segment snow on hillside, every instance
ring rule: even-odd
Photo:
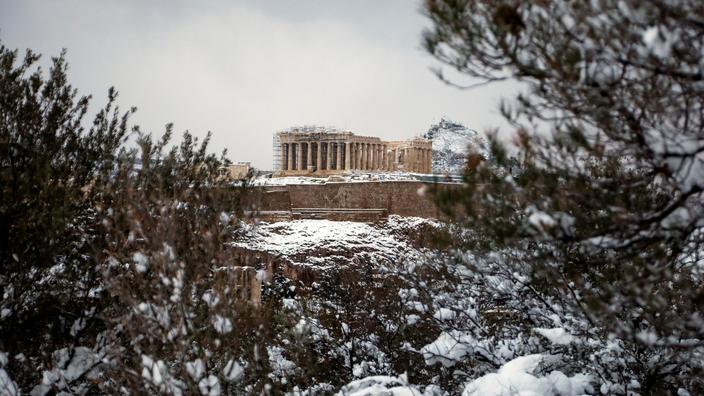
[[[445,174],[461,174],[465,165],[467,155],[470,149],[477,152],[487,159],[489,158],[488,142],[485,137],[481,135],[476,131],[468,128],[458,123],[443,118],[438,124],[434,124],[430,128],[422,137],[433,141],[433,159],[432,164],[434,173]]]
[[[418,257],[423,253],[422,249],[417,247],[411,235],[423,227],[436,227],[439,223],[426,219],[391,215],[387,221],[374,224],[344,221],[314,220],[299,220],[270,223],[261,223],[250,226],[244,238],[233,245],[283,256],[294,264],[310,265],[322,268],[333,265],[363,263],[371,262],[381,265],[394,262],[406,257]]]

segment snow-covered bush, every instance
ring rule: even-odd
[[[110,90],[107,104],[89,124],[83,121],[88,109],[88,98],[80,97],[67,82],[64,56],[56,57],[47,76],[34,66],[39,57],[29,51],[23,60],[4,46],[0,47],[0,303],[0,394],[19,393],[39,394],[101,392],[161,392],[177,394],[200,392],[207,394],[262,389],[268,364],[256,364],[252,356],[264,351],[268,332],[277,325],[269,311],[252,306],[238,296],[236,273],[239,262],[226,243],[236,238],[246,183],[232,183],[219,172],[227,159],[207,153],[208,138],[202,144],[186,132],[179,146],[167,150],[171,135],[171,126],[158,142],[129,124],[130,111],[122,114],[115,106],[116,92]],[[136,137],[136,147],[126,145],[129,137]]]
[[[548,374],[543,376],[534,375],[540,363],[550,357],[536,354],[518,357],[506,363],[495,373],[487,374],[470,382],[463,391],[462,396],[501,396],[524,395],[565,396],[578,396],[592,390],[590,384],[590,377],[580,374],[570,377],[559,371],[552,371]]]
[[[516,129],[513,152],[520,165],[519,174],[507,174],[509,148],[495,138],[491,139],[492,157],[497,166],[480,161],[468,165],[463,190],[445,193],[437,202],[453,211],[456,223],[473,231],[455,239],[456,263],[446,265],[459,276],[431,299],[446,306],[462,299],[458,284],[465,284],[464,322],[454,319],[446,333],[469,343],[462,351],[471,368],[497,356],[497,346],[507,342],[506,354],[487,365],[503,365],[511,358],[555,350],[563,357],[556,369],[570,377],[583,372],[591,377],[595,389],[604,394],[695,394],[704,392],[703,371],[702,266],[704,211],[704,136],[702,66],[704,59],[704,24],[704,6],[696,1],[501,2],[432,0],[424,4],[433,26],[423,35],[428,52],[455,70],[484,82],[518,79],[525,91],[502,106],[502,112]],[[483,340],[494,338],[487,354]],[[474,373],[483,376],[486,368]]]

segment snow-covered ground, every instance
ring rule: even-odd
[[[435,227],[439,224],[432,220],[413,217],[403,217],[391,215],[388,220],[374,224],[344,221],[314,220],[299,220],[249,225],[245,237],[233,245],[286,257],[290,261],[295,264],[311,265],[323,268],[332,265],[363,263],[373,263],[380,264],[396,262],[400,259],[411,257],[417,257],[424,252],[417,247],[410,235],[425,226]]]

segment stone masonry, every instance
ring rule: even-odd
[[[358,136],[348,131],[340,131],[327,128],[305,127],[291,129],[277,133],[274,139],[274,153],[275,175],[280,176],[291,176],[295,175],[322,176],[350,173],[354,171],[400,171],[418,173],[431,173],[432,155],[432,142],[426,139],[414,138],[403,141],[384,141],[377,137]]]

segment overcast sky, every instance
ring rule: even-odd
[[[159,135],[167,122],[174,122],[177,133],[187,129],[199,137],[213,131],[212,149],[219,151],[226,147],[233,161],[251,161],[254,166],[270,170],[272,133],[294,125],[322,125],[348,129],[356,133],[395,140],[420,134],[444,116],[478,130],[505,125],[497,111],[498,99],[517,89],[513,84],[493,85],[464,92],[442,84],[429,70],[435,61],[420,48],[422,29],[428,23],[420,11],[420,2],[412,0],[180,1],[66,1],[0,0],[0,39],[8,48],[31,48],[49,57],[67,48],[71,82],[84,94],[93,94],[96,105],[104,103],[108,86],[115,86],[120,93],[119,102],[123,107],[136,106],[140,109],[132,121]]]

